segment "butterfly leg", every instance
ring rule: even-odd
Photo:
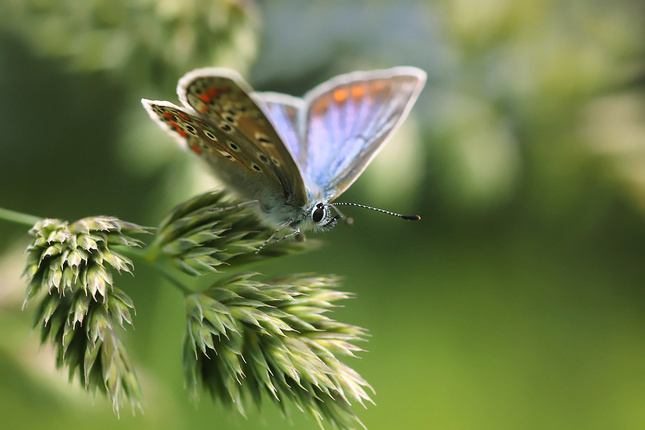
[[[291,227],[293,230],[292,232],[279,239],[274,239],[280,232],[286,228],[290,227],[292,222],[293,221],[289,220],[279,226],[269,238],[256,250],[255,254],[257,254],[265,247],[269,244],[277,243],[289,238],[296,236],[299,238],[302,237],[301,241],[304,240],[304,236],[298,227]]]

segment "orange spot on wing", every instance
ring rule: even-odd
[[[170,112],[165,112],[163,115],[165,119],[170,120],[168,121],[173,121],[174,119],[174,115]]]
[[[319,116],[324,114],[327,108],[326,103],[322,103],[318,102],[311,106],[310,111],[311,112],[315,115]]]
[[[222,93],[226,93],[230,91],[231,90],[227,87],[223,87],[219,86],[221,87],[214,87],[208,88],[202,96],[203,97],[205,96],[210,98],[215,99],[219,98]]]
[[[212,97],[207,94],[201,94],[199,97],[202,101],[206,103],[210,103],[212,99],[210,98]]]
[[[354,98],[361,98],[365,93],[365,88],[362,86],[355,86],[351,88],[351,93]]]
[[[181,118],[186,121],[190,122],[190,118],[185,114],[180,112],[179,111],[178,116]]]
[[[201,155],[201,149],[195,142],[191,142],[190,145],[191,150],[195,153],[199,155],[200,153]]]
[[[381,91],[385,88],[385,84],[383,81],[379,80],[378,80],[371,83],[370,88],[372,92],[377,92]]]
[[[332,95],[335,101],[339,103],[341,103],[345,101],[348,97],[348,91],[345,89],[335,89]]]
[[[175,131],[180,135],[185,138],[188,136],[186,132],[178,126],[178,124],[173,121],[170,122],[171,127],[173,127],[174,131]]]

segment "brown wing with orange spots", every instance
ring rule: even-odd
[[[246,146],[240,145],[215,126],[209,123],[207,119],[198,116],[169,102],[145,100],[142,103],[152,118],[177,139],[181,144],[185,144],[195,153],[206,159],[213,169],[217,177],[241,197],[250,200],[258,200],[263,203],[274,192],[281,196],[283,191],[279,180],[271,167],[271,160],[267,157],[248,150]]]
[[[238,74],[228,69],[213,68],[209,69],[198,69],[184,76],[180,81],[178,87],[179,98],[186,107],[193,109],[201,115],[227,139],[239,146],[245,156],[259,161],[273,173],[272,178],[276,178],[276,184],[282,188],[282,192],[275,197],[291,206],[302,207],[308,202],[305,187],[300,170],[280,137],[261,109],[250,96],[252,90]]]

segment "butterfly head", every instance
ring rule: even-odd
[[[331,207],[327,202],[321,201],[316,201],[311,206],[306,213],[306,219],[312,224],[314,229],[319,230],[327,230],[333,228],[337,223],[340,218],[340,215],[332,215],[330,207]]]
[[[349,225],[353,224],[353,218],[343,216],[337,206],[342,205],[353,206],[371,210],[383,213],[403,219],[408,220],[414,220],[418,221],[422,218],[417,215],[404,215],[393,212],[364,205],[353,203],[340,202],[330,203],[324,200],[317,200],[311,204],[304,214],[304,219],[296,224],[302,224],[305,228],[309,227],[320,231],[328,230],[336,226],[339,220],[342,219]],[[332,215],[332,208],[339,214]]]

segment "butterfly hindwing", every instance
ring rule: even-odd
[[[285,94],[269,92],[252,93],[252,96],[255,101],[260,105],[282,139],[295,161],[301,166],[304,160],[303,128],[303,124],[300,123],[301,112],[305,110],[304,100],[300,98],[290,96]]]
[[[199,69],[186,75],[180,80],[178,88],[179,98],[187,108],[193,109],[201,115],[222,134],[232,141],[245,151],[264,163],[273,173],[278,185],[282,188],[282,194],[287,204],[296,207],[302,207],[308,202],[303,180],[299,169],[282,139],[257,103],[250,96],[252,90],[238,74],[228,69],[210,68],[212,69]]]

